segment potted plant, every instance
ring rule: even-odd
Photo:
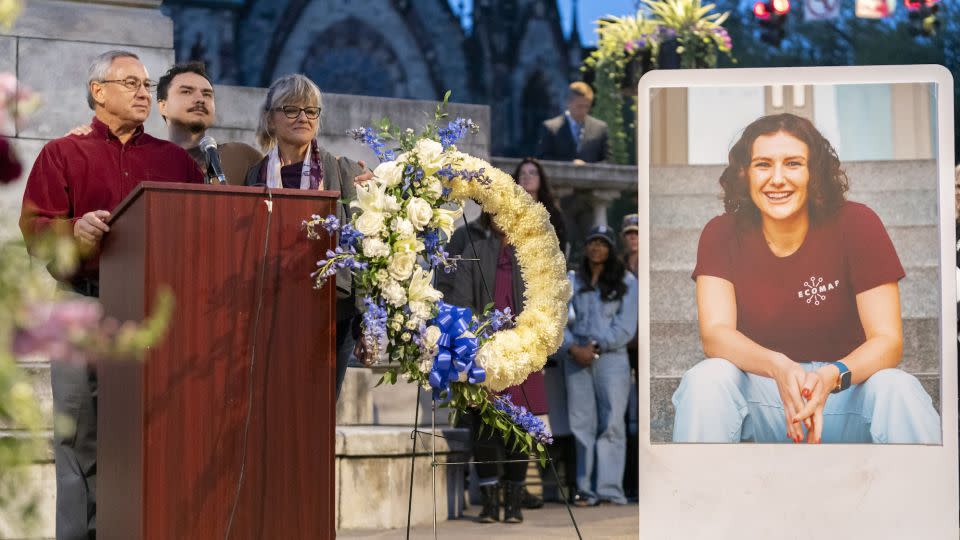
[[[722,25],[730,13],[716,13],[714,4],[703,5],[700,0],[644,0],[653,20],[660,26],[660,44],[658,62],[660,68],[716,68],[719,52],[729,56],[732,49],[732,40]]]

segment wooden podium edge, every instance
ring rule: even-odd
[[[339,198],[342,192],[329,190],[308,190],[281,188],[271,189],[264,186],[244,186],[188,183],[184,182],[172,182],[142,181],[113,209],[107,223],[111,223],[130,208],[133,203],[147,190],[164,191],[199,192],[209,192],[260,195],[280,195],[284,197],[296,197],[311,198],[319,196],[329,196]]]

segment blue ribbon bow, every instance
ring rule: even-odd
[[[479,347],[478,339],[471,335],[463,335],[469,332],[473,312],[468,308],[462,308],[440,301],[438,314],[432,322],[437,325],[441,332],[438,342],[439,350],[433,364],[429,377],[429,382],[433,390],[433,399],[439,399],[442,392],[449,389],[449,384],[459,379],[461,373],[467,373],[467,381],[472,384],[483,382],[486,376],[484,369],[474,361]],[[444,401],[450,400],[449,393]]]

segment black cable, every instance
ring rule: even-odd
[[[259,278],[257,305],[251,333],[251,350],[248,374],[247,409],[242,440],[241,464],[234,498],[224,538],[229,539],[236,512],[245,475],[245,465],[248,446],[248,437],[252,414],[254,375],[257,339],[260,319],[263,303],[268,251],[272,218],[273,201],[270,189],[265,188],[268,200],[264,201],[267,206],[267,218],[265,232],[264,245]]]

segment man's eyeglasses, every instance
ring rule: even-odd
[[[277,107],[272,110],[282,112],[289,119],[295,119],[299,117],[301,112],[303,112],[307,119],[316,119],[320,117],[321,107],[299,107],[288,105],[287,106]]]
[[[157,82],[147,79],[142,81],[134,77],[129,77],[125,79],[109,80],[102,80],[101,83],[117,83],[122,85],[126,89],[131,92],[137,92],[142,85],[147,92],[151,93],[155,92],[157,86]]]

